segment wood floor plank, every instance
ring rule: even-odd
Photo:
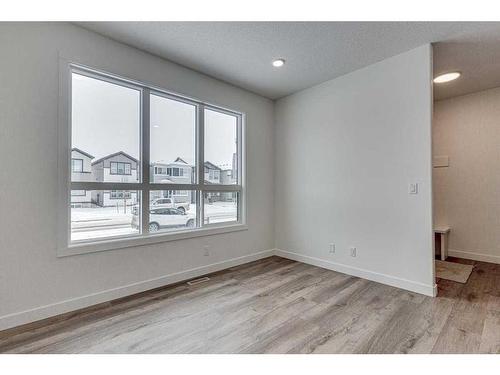
[[[319,304],[316,309],[308,312],[304,319],[319,326],[321,334],[312,338],[299,352],[304,353],[354,353],[363,351],[360,346],[394,311],[397,307],[394,302],[392,293],[397,289],[363,280],[359,280],[339,293],[340,298],[330,299]],[[397,300],[397,305],[405,301]],[[350,293],[344,293],[350,289]]]
[[[500,311],[493,310],[489,310],[485,319],[479,350],[480,353],[487,353],[500,354]]]
[[[436,299],[435,301],[428,303],[421,303],[407,302],[401,305],[387,321],[385,324],[379,326],[376,332],[372,333],[372,338],[363,348],[362,353],[429,353],[433,348],[437,340],[442,329],[446,322],[453,305],[452,301]]]
[[[474,267],[470,277],[466,284],[464,284],[457,295],[454,299],[455,303],[432,351],[434,353],[477,353],[480,351],[481,339],[487,314],[487,309],[492,289],[492,279],[495,275],[494,269],[481,262],[473,262]],[[488,273],[485,268],[489,269]]]
[[[210,281],[193,286],[182,283],[149,291],[79,311],[0,333],[0,353],[431,353],[500,353],[500,265],[456,259],[451,260],[473,265],[474,269],[467,283],[461,284],[446,280],[438,280],[438,298],[432,298],[347,275],[277,257],[268,258],[209,274]]]

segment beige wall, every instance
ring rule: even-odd
[[[434,200],[434,216],[435,224],[446,224],[452,228],[449,246],[450,254],[461,257],[500,263],[500,87],[481,92],[436,102],[434,108],[433,139],[433,157],[444,155],[449,156],[449,167],[433,168]]]

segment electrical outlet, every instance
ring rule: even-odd
[[[329,246],[329,252],[331,253],[335,253],[335,245],[334,243],[330,243]]]
[[[351,257],[356,257],[357,255],[357,251],[356,247],[351,247],[350,249],[350,253]]]
[[[206,245],[205,247],[204,245],[204,256],[210,256],[210,246]]]
[[[409,186],[409,194],[418,194],[419,190],[418,183],[410,183]]]

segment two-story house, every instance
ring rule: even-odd
[[[140,164],[138,160],[122,151],[120,151],[101,158],[92,163],[92,175],[94,181],[105,182],[125,182],[134,183],[139,181],[139,169]],[[137,204],[138,200],[137,191],[131,191],[106,190],[102,191],[92,191],[92,201],[99,206],[121,206],[125,205],[130,206]]]
[[[221,174],[222,170],[218,166],[208,161],[204,161],[204,176],[205,184],[221,184]],[[210,202],[217,201],[221,200],[221,192],[209,192],[205,194],[205,199]]]
[[[235,184],[237,180],[237,173],[236,166],[237,162],[234,154],[233,156],[232,169],[223,169],[208,161],[206,161],[204,167],[205,183],[209,184],[213,184],[230,185]],[[233,201],[235,198],[235,193],[229,192],[212,192],[207,194],[207,198],[211,201]]]
[[[92,173],[91,160],[95,157],[77,148],[73,148],[71,152],[71,180],[79,182],[80,181],[94,181],[92,177]],[[71,203],[72,207],[90,207],[92,204],[91,191],[81,190],[71,190]]]
[[[220,183],[224,185],[231,185],[236,184],[237,180],[234,169],[226,169],[221,171],[221,181]],[[232,192],[221,192],[218,197],[220,201],[234,201],[236,198],[236,193]]]
[[[221,168],[218,167],[212,163],[208,161],[205,161],[204,166],[204,175],[205,183],[212,184],[220,184],[221,182]]]
[[[138,182],[140,174],[140,161],[122,151],[111,154],[92,162],[93,156],[77,148],[73,148],[71,164],[72,181],[121,182]],[[71,195],[71,203],[73,207],[90,207],[94,205],[102,207],[117,206],[131,206],[138,203],[137,191],[114,191],[98,190],[94,191],[72,190]],[[179,157],[170,163],[156,162],[152,163],[150,169],[150,175],[153,183],[171,183],[188,184],[195,183],[195,168]],[[205,184],[233,184],[235,180],[235,168],[223,170],[211,162],[205,161],[204,166]],[[181,190],[156,190],[151,192],[150,199],[163,198],[173,198],[178,202],[195,202],[195,196],[191,191]],[[210,201],[217,201],[222,200],[226,201],[234,199],[234,193],[226,193],[215,192],[207,194]]]
[[[195,172],[194,167],[186,162],[182,158],[178,157],[174,161],[169,163],[155,162],[151,164],[150,171],[151,179],[153,183],[169,183],[190,184],[195,182]],[[195,197],[191,191],[179,190],[163,190],[161,191],[151,191],[151,199],[162,198],[173,198],[178,202],[188,202],[195,203]]]

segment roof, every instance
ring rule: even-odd
[[[160,161],[152,162],[151,161],[150,166],[163,166],[167,167],[172,166],[177,166],[181,165],[192,166],[186,162],[186,161],[179,157],[178,157],[172,162],[168,162]]]
[[[213,169],[221,170],[222,169],[218,167],[212,163],[208,161],[205,161],[204,165],[206,168]]]
[[[89,153],[82,151],[82,150],[75,147],[70,151],[75,151],[88,157],[91,159],[95,158],[94,157],[94,156],[89,154]]]
[[[164,178],[160,180],[160,183],[173,183],[175,182],[167,178]]]
[[[133,157],[126,153],[122,151],[119,151],[114,153],[103,157],[93,162],[92,165],[94,165],[108,159],[121,154],[122,155],[136,162],[137,163],[139,163],[139,161]]]
[[[179,157],[178,157],[174,160],[174,164],[176,162],[182,162],[180,163],[188,164],[186,161]]]

